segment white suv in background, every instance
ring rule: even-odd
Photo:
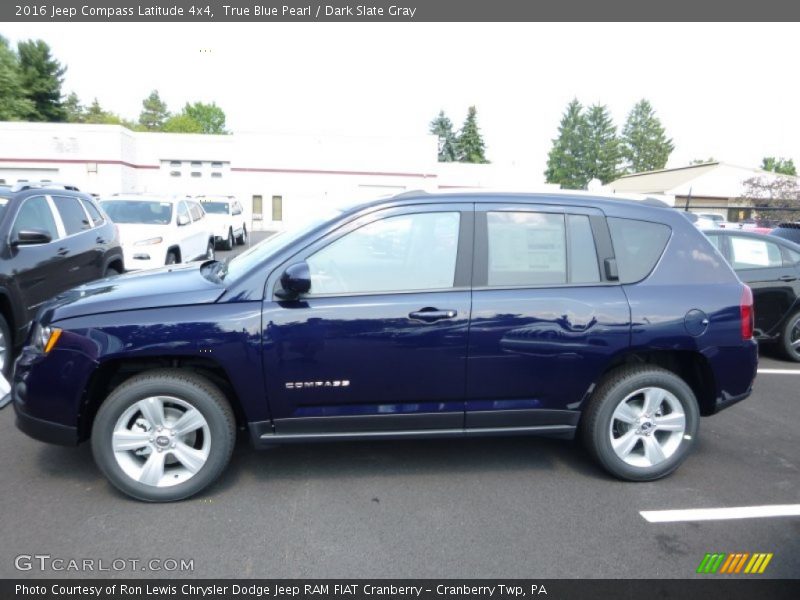
[[[200,259],[214,259],[215,246],[211,225],[202,207],[197,201],[187,198],[175,198],[156,196],[130,195],[118,195],[101,199],[101,205],[113,222],[118,226],[126,270],[148,269]]]
[[[215,242],[221,244],[224,250],[232,250],[234,242],[242,246],[247,240],[247,231],[244,212],[242,206],[234,197],[226,196],[202,196],[197,198],[201,203],[211,224]]]

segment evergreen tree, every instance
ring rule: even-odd
[[[663,169],[674,147],[672,140],[666,137],[664,129],[647,99],[642,99],[634,107],[629,114],[622,133],[623,154],[626,164],[626,172],[633,173]]]
[[[482,138],[477,122],[477,112],[475,106],[470,106],[468,110],[468,114],[457,139],[457,157],[459,162],[476,163],[484,164],[489,162],[485,156],[485,144]]]
[[[621,157],[619,140],[617,136],[617,131],[606,106],[602,105],[594,105],[589,107],[584,118],[585,134],[584,163],[585,175],[587,182],[593,179],[597,179],[606,184],[617,178]]]
[[[26,118],[33,110],[33,103],[25,97],[22,84],[19,61],[15,52],[10,48],[7,40],[0,35],[0,121],[20,120]]]
[[[226,122],[226,116],[223,110],[214,103],[208,104],[200,102],[196,102],[193,104],[186,104],[183,110],[183,115],[193,120],[200,125],[200,133],[211,134],[228,134],[225,128]]]
[[[761,169],[774,172],[779,174],[797,176],[796,168],[793,162],[793,159],[789,159],[770,157],[764,157],[762,160]]]
[[[150,131],[161,131],[170,115],[166,104],[161,99],[157,90],[153,90],[148,97],[142,101],[143,110],[141,112],[139,118],[139,123],[143,129]]]
[[[439,115],[430,122],[429,132],[437,136],[439,141],[438,144],[438,162],[454,162],[457,158],[457,150],[456,148],[457,142],[452,123],[441,109]]]
[[[65,100],[63,104],[66,114],[66,120],[71,123],[81,123],[85,122],[85,108],[81,103],[79,98],[75,92],[71,92]]]
[[[552,141],[552,146],[548,156],[547,168],[544,174],[548,183],[555,183],[566,189],[585,189],[590,178],[586,170],[586,151],[587,147],[586,138],[588,127],[582,106],[577,99],[573,99],[568,105],[562,117],[558,131],[558,137]]]
[[[33,105],[26,118],[33,121],[61,122],[66,120],[66,112],[61,102],[61,86],[66,68],[51,56],[49,45],[40,40],[19,41],[18,50],[22,86],[26,98],[31,101]]]

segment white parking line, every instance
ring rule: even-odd
[[[773,517],[800,516],[800,504],[790,504],[788,505],[772,505],[741,507],[693,509],[644,511],[640,511],[640,515],[649,522],[653,523],[722,520]]]
[[[800,370],[786,369],[758,369],[757,372],[759,374],[785,374],[800,375]]]

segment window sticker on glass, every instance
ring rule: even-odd
[[[738,237],[732,237],[731,241],[735,266],[742,268],[780,266],[781,262],[779,252],[770,252],[772,245],[762,240],[753,239]]]

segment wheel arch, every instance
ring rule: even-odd
[[[170,369],[191,371],[205,377],[219,388],[227,399],[235,415],[237,427],[244,427],[247,421],[241,402],[228,374],[222,366],[211,358],[205,358],[170,356],[159,356],[139,359],[122,358],[105,360],[94,371],[87,382],[82,400],[78,423],[78,435],[80,442],[90,437],[94,419],[100,407],[111,392],[133,376],[154,369]]]
[[[618,356],[600,375],[595,381],[581,404],[581,409],[585,408],[593,393],[600,384],[620,368],[632,365],[651,365],[663,368],[677,375],[688,384],[697,399],[699,411],[702,416],[714,414],[716,405],[716,379],[708,360],[700,352],[671,350],[632,350]]]

